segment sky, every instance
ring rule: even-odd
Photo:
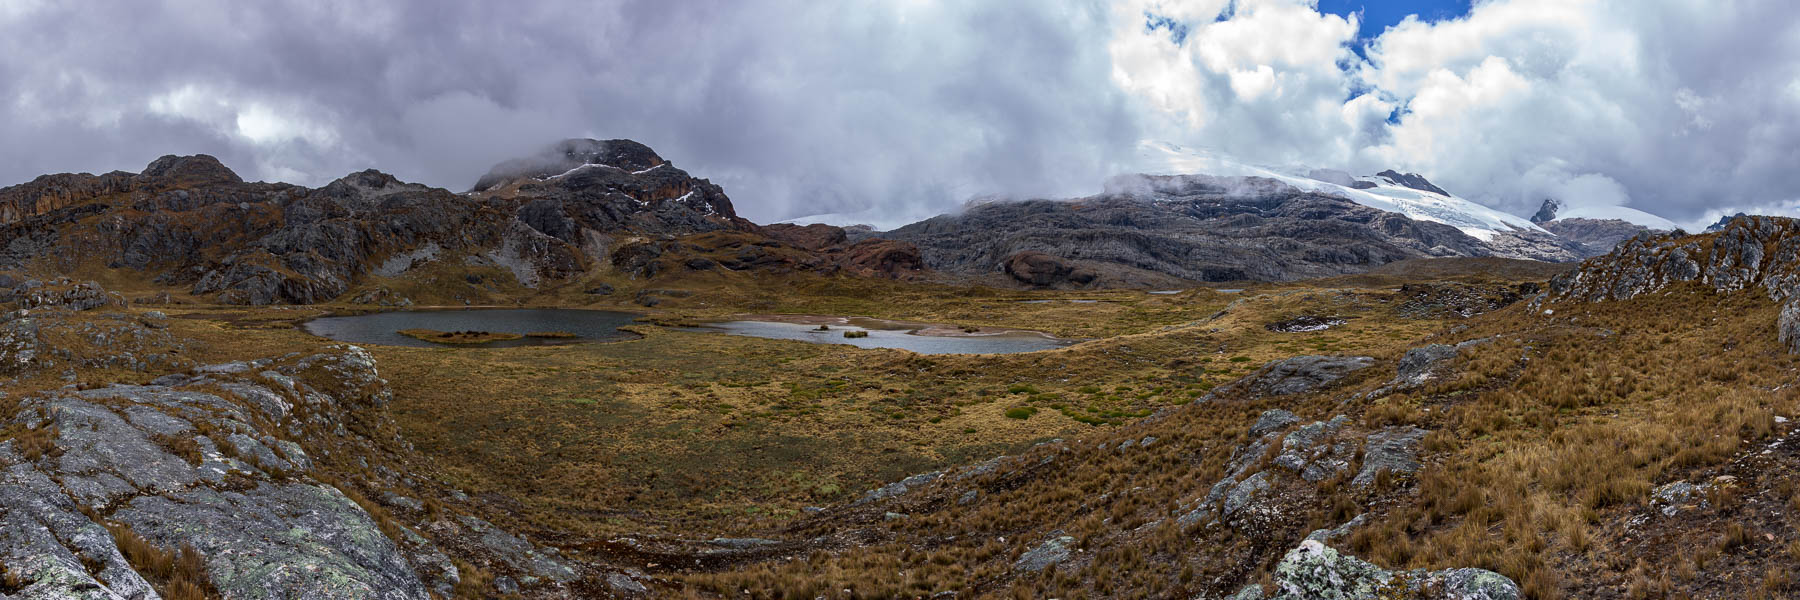
[[[742,214],[760,223],[824,213],[889,226],[956,209],[974,197],[1073,197],[1099,192],[1108,176],[1147,170],[1141,149],[1146,140],[1199,147],[1259,164],[1418,172],[1451,192],[1502,210],[1529,216],[1546,197],[1577,206],[1627,205],[1696,227],[1735,211],[1794,215],[1800,199],[1800,9],[1790,0],[1551,0],[1401,1],[1317,0],[899,0],[856,2],[785,0],[617,0],[502,3],[456,0],[238,2],[227,0],[0,0],[0,186],[55,172],[137,171],[160,154],[212,153],[248,179],[318,185],[371,166],[409,180],[462,191],[493,164],[568,137],[635,138],[685,170],[723,185]]]

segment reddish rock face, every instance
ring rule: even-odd
[[[839,263],[845,270],[858,275],[905,279],[913,277],[925,271],[925,265],[918,249],[910,243],[881,239],[870,239],[856,243],[844,251]]]
[[[1075,267],[1063,259],[1040,252],[1032,251],[1024,251],[1012,255],[1003,262],[1003,270],[1020,283],[1041,287],[1050,287],[1063,284],[1085,285],[1094,281],[1097,277],[1093,272]]]

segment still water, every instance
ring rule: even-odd
[[[307,332],[335,340],[353,343],[417,347],[458,347],[424,341],[396,333],[406,329],[428,329],[442,331],[482,331],[521,334],[556,331],[576,334],[576,338],[549,339],[533,338],[500,341],[472,346],[485,348],[561,344],[588,341],[613,341],[633,338],[637,335],[617,329],[630,324],[640,315],[621,312],[566,309],[465,309],[380,312],[362,315],[322,317],[305,323],[303,327]]]
[[[692,329],[698,331],[716,331],[728,334],[829,344],[841,344],[867,348],[893,348],[909,350],[921,354],[951,354],[955,353],[994,354],[1029,352],[1066,347],[1079,341],[1055,338],[1040,333],[1017,331],[1003,333],[956,336],[920,335],[917,328],[905,327],[885,328],[832,325],[830,330],[821,331],[813,324],[745,320],[714,323]],[[868,337],[844,338],[844,331],[867,331]]]

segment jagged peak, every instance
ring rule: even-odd
[[[375,169],[369,169],[350,174],[338,179],[323,187],[320,191],[330,196],[349,198],[353,197],[370,198],[403,191],[428,189],[426,185],[403,182],[394,176]]]
[[[1447,197],[1452,196],[1449,192],[1433,184],[1421,175],[1414,173],[1400,173],[1390,169],[1379,172],[1376,176],[1381,177],[1394,184],[1411,189],[1433,193]]]
[[[479,179],[470,191],[481,192],[520,178],[546,178],[565,173],[585,165],[602,165],[632,172],[647,170],[668,163],[647,146],[629,139],[600,140],[581,138],[572,138],[555,143],[532,155],[500,162]]]
[[[1553,198],[1545,198],[1539,209],[1530,219],[1534,223],[1541,224],[1553,221],[1557,219],[1557,215],[1562,207],[1561,202]]]

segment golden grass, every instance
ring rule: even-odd
[[[136,572],[151,582],[163,598],[171,600],[203,600],[220,596],[212,586],[205,569],[203,557],[193,547],[185,545],[174,551],[165,550],[152,544],[122,524],[108,523],[107,527],[121,553]]]

